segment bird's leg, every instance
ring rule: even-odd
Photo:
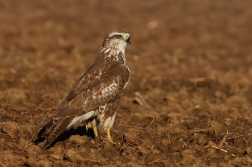
[[[116,144],[115,143],[112,139],[110,133],[110,128],[107,128],[107,138],[112,144]]]
[[[96,120],[94,118],[91,123],[92,124],[92,128],[94,133],[94,137],[97,138],[98,137],[98,133],[96,125]]]

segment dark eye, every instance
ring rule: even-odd
[[[119,35],[115,35],[114,37],[117,39],[121,38],[123,36]]]

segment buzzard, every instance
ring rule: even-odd
[[[126,62],[125,51],[127,44],[131,43],[130,34],[121,30],[115,30],[105,36],[100,52],[92,66],[79,77],[68,94],[60,103],[53,113],[53,118],[41,128],[36,137],[38,139],[42,137],[46,138],[43,148],[47,148],[65,131],[77,123],[83,122],[86,124],[86,128],[92,128],[96,138],[98,135],[97,127],[99,127],[107,133],[107,138],[112,144],[113,141],[110,135],[110,130],[114,123],[117,110],[120,104],[120,100],[124,90],[129,80],[130,72]]]

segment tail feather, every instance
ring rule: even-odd
[[[46,135],[51,128],[52,128],[53,124],[53,119],[51,119],[47,124],[43,126],[44,127],[40,129],[38,133],[37,131],[37,133],[33,135],[32,139],[32,143],[33,142],[36,144],[41,138],[42,137],[46,137]]]
[[[39,138],[45,135],[48,130],[52,128],[51,127],[53,124],[53,119],[52,119],[42,128],[41,129],[38,133],[37,136],[37,138]]]
[[[50,133],[49,133],[44,145],[43,148],[44,149],[48,148],[65,130],[66,128],[69,124],[73,118],[71,117],[69,117],[65,119],[53,127]]]

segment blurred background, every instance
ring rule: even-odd
[[[252,49],[251,45],[252,41],[252,14],[251,10],[252,2],[244,0],[240,1],[201,1],[197,0],[187,1],[164,0],[152,1],[109,1],[105,2],[97,1],[83,1],[79,0],[69,1],[43,1],[35,2],[31,0],[19,1],[0,1],[0,82],[0,89],[4,90],[9,87],[20,86],[30,89],[36,85],[41,85],[40,89],[45,89],[49,83],[49,90],[51,86],[60,87],[62,91],[60,97],[64,96],[79,75],[91,65],[99,52],[104,36],[112,30],[119,29],[129,32],[133,43],[126,48],[127,61],[132,73],[131,79],[126,92],[129,96],[136,91],[144,91],[156,86],[169,91],[166,85],[173,79],[186,79],[201,77],[228,83],[234,82],[251,83],[252,75]],[[244,91],[249,90],[248,86]]]
[[[221,132],[219,136],[211,135],[205,140],[220,141],[225,130],[240,126],[240,122],[234,123],[239,118],[246,119],[248,128],[238,133],[250,135],[247,130],[251,127],[252,81],[252,1],[244,0],[154,0],[136,1],[138,0],[104,1],[94,0],[90,1],[78,0],[44,0],[40,1],[28,0],[0,0],[0,121],[11,121],[31,129],[28,134],[32,135],[36,124],[43,124],[43,121],[35,122],[42,117],[49,118],[61,99],[66,95],[75,81],[95,60],[106,34],[115,29],[121,29],[131,34],[132,44],[127,46],[126,51],[127,62],[132,74],[130,81],[125,91],[121,108],[118,114],[117,125],[120,125],[122,120],[126,124],[134,121],[140,123],[145,116],[154,116],[160,121],[154,121],[158,126],[162,127],[156,138],[149,137],[148,141],[156,147],[156,141],[163,141],[163,136],[170,133],[175,126],[187,131],[199,127],[204,128],[209,127],[212,122],[217,121]],[[191,166],[196,163],[186,163],[182,157],[186,157],[180,149],[172,149],[172,143],[163,142],[159,148],[169,148],[168,152],[151,152],[151,155],[165,155],[161,158],[173,163],[173,158],[182,164]],[[138,102],[135,92],[139,92],[151,108],[147,109]],[[142,165],[152,157],[145,151]],[[181,141],[178,137],[185,133],[177,131],[173,141]],[[120,136],[121,127],[116,125],[114,135]],[[203,151],[201,160],[206,163],[208,154]],[[35,150],[26,150],[25,156],[31,156]],[[245,143],[238,152],[242,155],[243,148],[250,148]],[[15,145],[9,144],[8,149],[14,149]],[[184,142],[190,145],[189,139],[183,139]],[[239,142],[234,146],[238,147],[243,145]],[[28,141],[29,135],[25,135],[24,139]],[[209,154],[209,160],[216,154]],[[212,162],[220,165],[222,161]],[[184,125],[189,119],[190,125]],[[201,143],[199,151],[205,145]],[[172,127],[164,130],[163,127]],[[180,151],[181,155],[174,154]],[[208,123],[201,126],[202,122]],[[251,148],[246,150],[251,153]],[[201,157],[200,152],[196,157]],[[132,116],[138,116],[132,120]]]
[[[0,55],[2,59],[1,67],[10,65],[16,69],[20,66],[26,66],[26,68],[38,68],[39,62],[47,62],[46,68],[55,68],[55,66],[65,67],[74,63],[74,65],[79,71],[74,78],[92,63],[98,53],[104,37],[109,32],[116,29],[123,29],[131,34],[133,43],[127,49],[127,55],[128,63],[132,70],[132,75],[136,75],[141,71],[151,72],[153,67],[156,76],[177,76],[183,73],[189,73],[195,75],[203,75],[219,68],[229,68],[234,67],[239,68],[235,65],[240,61],[251,63],[251,23],[252,15],[250,9],[252,5],[250,1],[199,1],[195,0],[189,1],[162,0],[154,1],[148,0],[143,2],[135,1],[109,1],[105,2],[95,1],[83,1],[79,0],[69,1],[43,1],[35,2],[31,0],[19,1],[0,1],[0,7],[1,11],[0,20],[1,25],[0,30]],[[11,57],[17,57],[18,63],[4,62]],[[153,72],[150,76],[154,76]]]

